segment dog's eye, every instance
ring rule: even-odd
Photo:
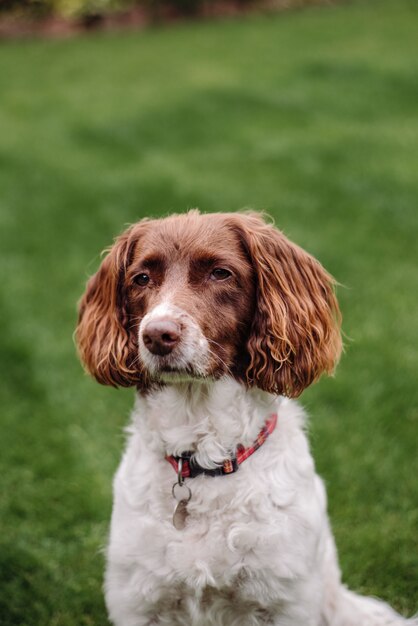
[[[210,273],[210,278],[213,280],[219,281],[223,281],[227,279],[232,275],[230,271],[224,268],[216,268]]]
[[[141,273],[136,276],[135,276],[134,280],[135,284],[139,285],[140,286],[145,286],[149,283],[150,279],[149,275],[145,273]]]

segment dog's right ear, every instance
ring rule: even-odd
[[[88,281],[85,292],[80,301],[78,323],[75,336],[80,358],[87,372],[94,376],[99,383],[106,385],[127,387],[140,384],[142,376],[137,361],[137,339],[129,327],[129,315],[126,307],[125,276],[132,259],[138,239],[146,226],[146,222],[142,222],[131,227],[115,240],[114,245],[110,248],[99,269]]]

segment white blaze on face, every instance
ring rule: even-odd
[[[162,378],[170,378],[184,374],[195,374],[199,376],[204,376],[208,373],[209,357],[209,344],[196,321],[185,311],[166,300],[152,309],[142,320],[139,326],[138,336],[139,354],[142,363],[149,372]],[[169,320],[177,324],[181,331],[179,342],[169,354],[161,356],[152,354],[144,344],[143,336],[148,323],[162,320]]]

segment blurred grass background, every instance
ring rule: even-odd
[[[373,0],[271,16],[256,16],[234,21],[198,23],[128,34],[98,35],[66,41],[25,41],[0,45],[0,301],[1,311],[0,342],[2,358],[0,462],[0,623],[4,626],[86,626],[107,624],[102,597],[102,548],[105,543],[111,507],[111,480],[123,447],[123,430],[132,404],[132,392],[103,388],[83,375],[72,341],[77,302],[88,276],[98,267],[99,253],[128,222],[197,206],[204,210],[266,209],[290,237],[318,257],[344,286],[339,291],[348,346],[334,380],[325,380],[305,393],[302,400],[312,416],[310,429],[317,465],[328,486],[331,515],[346,583],[357,590],[385,598],[403,612],[417,611],[418,549],[417,437],[418,415],[418,274],[417,261],[418,121],[417,114],[418,72],[417,4],[410,0]]]

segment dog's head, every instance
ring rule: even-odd
[[[116,386],[137,386],[143,390],[155,383],[167,383],[185,379],[216,379],[229,374],[249,387],[256,387],[272,393],[296,397],[324,372],[332,373],[341,351],[340,316],[332,278],[313,257],[291,242],[279,231],[255,213],[200,214],[197,210],[185,214],[154,220],[144,220],[132,226],[117,238],[98,271],[89,281],[81,301],[76,336],[81,357],[87,369],[100,383]]]

